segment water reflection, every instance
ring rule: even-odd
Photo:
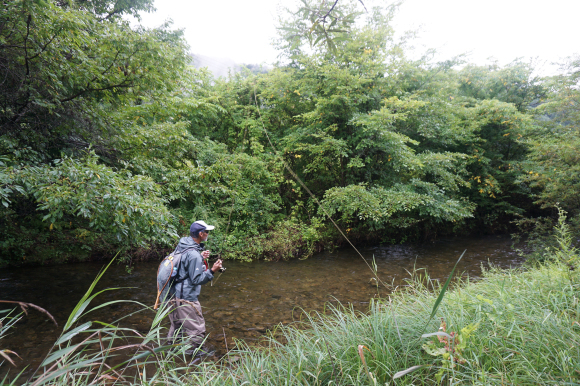
[[[250,344],[256,343],[267,330],[280,323],[289,323],[299,318],[301,309],[321,311],[328,302],[342,302],[362,311],[366,310],[370,299],[378,294],[371,279],[373,275],[365,263],[349,248],[330,253],[326,252],[304,261],[258,262],[250,263],[226,262],[227,270],[213,285],[204,285],[200,298],[209,334],[209,343],[223,352],[226,342],[231,349],[235,339],[243,339]],[[521,264],[522,260],[511,248],[510,238],[493,236],[482,238],[454,239],[421,246],[380,246],[362,249],[362,253],[371,261],[374,255],[381,280],[399,286],[414,268],[426,268],[432,278],[445,279],[463,250],[468,250],[457,270],[473,277],[480,275],[482,265],[492,264],[505,268]],[[103,264],[85,263],[60,266],[13,269],[5,269],[0,272],[0,299],[25,301],[39,305],[53,314],[61,326],[101,268]],[[44,316],[32,310],[12,331],[11,335],[2,340],[1,347],[15,350],[23,359],[17,368],[22,369],[26,364],[36,367],[58,335],[61,327],[57,328]],[[95,304],[120,299],[129,299],[149,305],[154,303],[156,293],[155,282],[157,263],[139,263],[129,275],[122,266],[112,266],[97,288],[125,287],[119,290],[103,293]],[[133,303],[112,305],[94,312],[93,319],[111,322],[124,317],[120,325],[147,332],[152,319],[151,311],[137,312],[142,307]],[[5,374],[9,365],[5,363],[0,369],[0,374]]]

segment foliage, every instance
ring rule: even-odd
[[[568,212],[573,218],[580,213],[580,164],[579,160],[580,148],[580,91],[578,87],[580,79],[580,58],[571,58],[563,66],[564,73],[554,77],[548,82],[551,91],[546,101],[535,109],[535,113],[542,127],[528,141],[530,150],[530,154],[525,164],[526,173],[519,179],[535,189],[536,202],[545,208],[553,207],[557,205]]]
[[[235,234],[228,237],[227,241],[228,245],[232,252],[226,253],[225,257],[231,257],[242,260],[249,261],[255,260],[259,257],[266,260],[275,261],[297,257],[304,258],[308,258],[316,251],[320,251],[319,242],[324,239],[322,225],[319,220],[315,219],[312,224],[308,225],[301,224],[296,221],[288,220],[279,222],[274,224],[272,229],[266,233],[253,236],[250,240]]]
[[[46,166],[30,167],[14,171],[27,193],[39,203],[38,210],[46,212],[42,220],[50,223],[50,230],[58,228],[72,216],[86,219],[89,229],[116,237],[119,241],[129,239],[132,243],[143,245],[145,240],[156,240],[175,236],[175,230],[172,225],[171,216],[163,205],[163,201],[159,196],[159,188],[149,179],[141,175],[133,176],[129,173],[117,173],[107,166],[97,163],[97,157],[92,153],[83,160],[67,158],[55,161],[54,167]]]
[[[118,14],[133,13],[144,7],[150,8],[149,2],[142,1],[113,3],[107,2],[58,3],[53,1],[39,2],[22,0],[9,2],[3,12],[0,53],[3,81],[1,87],[1,134],[15,140],[21,147],[28,146],[40,153],[43,160],[58,157],[61,151],[72,151],[84,148],[90,143],[102,146],[102,134],[112,131],[108,112],[118,106],[133,102],[147,95],[160,96],[179,85],[176,81],[186,65],[185,46],[180,38],[166,29],[150,30],[132,30],[126,21],[116,17],[99,17],[109,9],[128,5],[126,9],[114,11]]]
[[[557,226],[555,228],[555,238],[558,246],[552,250],[553,255],[556,260],[570,267],[571,270],[575,269],[579,262],[579,255],[578,250],[574,245],[574,237],[566,221],[567,219],[566,212],[559,208],[559,214]]]
[[[577,136],[578,59],[571,59],[564,74],[548,81],[534,76],[534,64],[517,60],[505,67],[467,65],[462,57],[434,63],[433,51],[411,56],[411,33],[397,38],[392,26],[398,4],[374,6],[372,1],[304,1],[280,15],[277,41],[281,62],[268,72],[252,67],[226,78],[214,79],[207,70],[193,68],[181,33],[165,25],[157,29],[133,28],[123,17],[153,10],[149,0],[32,1],[10,1],[0,19],[0,59],[3,82],[0,86],[0,192],[1,265],[25,262],[79,260],[121,249],[125,257],[137,248],[169,249],[178,234],[185,234],[190,223],[201,218],[218,226],[208,246],[231,259],[286,258],[341,243],[324,212],[329,213],[354,241],[405,242],[471,232],[506,232],[514,229],[514,222],[542,231],[541,223],[550,228],[556,213],[547,209],[559,202],[577,224]],[[299,177],[314,197],[300,187],[293,174]]]
[[[429,337],[435,335],[438,341],[432,340],[427,343],[422,345],[423,350],[429,354],[436,357],[441,356],[441,368],[435,376],[439,383],[442,379],[446,372],[455,368],[459,364],[464,364],[467,362],[463,355],[463,351],[468,347],[468,343],[469,338],[477,328],[477,324],[471,324],[461,329],[460,332],[451,332],[447,333],[447,326],[442,317],[441,326],[438,332],[429,334],[423,334],[423,338]],[[443,343],[442,347],[437,343]]]
[[[133,175],[127,170],[118,170],[120,152],[114,143],[126,125],[116,120],[119,109],[165,96],[180,87],[179,79],[187,68],[186,47],[179,34],[169,31],[167,26],[155,30],[133,29],[120,16],[153,9],[150,1],[138,0],[118,2],[103,1],[55,2],[14,1],[6,5],[0,21],[0,59],[2,66],[0,125],[0,146],[3,157],[1,179],[2,192],[3,261],[20,260],[29,255],[37,255],[31,260],[52,259],[78,255],[79,248],[66,249],[67,241],[85,248],[108,249],[107,244],[128,245],[144,245],[148,243],[168,243],[175,232],[173,221],[153,181],[147,175]],[[62,244],[56,255],[50,251],[55,245]],[[91,148],[97,156],[84,156]]]
[[[529,217],[517,220],[522,233],[530,235],[527,239],[528,246],[533,252],[533,261],[543,261],[551,253],[546,251],[556,247],[550,235],[554,234],[554,229],[558,229],[563,210],[567,213],[569,231],[577,239],[580,232],[580,215],[579,186],[580,172],[578,155],[580,151],[580,116],[578,108],[580,104],[580,92],[578,88],[578,82],[580,78],[580,59],[572,56],[563,64],[561,74],[550,78],[545,82],[549,92],[546,99],[533,110],[537,124],[535,130],[524,140],[529,150],[529,154],[521,163],[522,173],[518,178],[518,182],[527,188],[531,197],[541,210],[535,210]]]
[[[573,222],[569,221],[566,211],[561,208],[557,207],[557,219],[530,219],[520,222],[520,226],[530,226],[529,222],[535,227],[534,231],[529,234],[526,240],[526,246],[529,251],[527,263],[532,266],[542,263],[557,261],[566,265],[573,269],[578,265],[578,249],[576,248],[577,240],[577,224]]]
[[[458,95],[464,100],[473,103],[482,100],[489,100],[494,99],[512,104],[522,113],[534,107],[540,100],[546,96],[546,87],[538,76],[533,74],[535,66],[533,62],[527,63],[516,60],[504,67],[500,67],[495,61],[486,66],[467,65],[458,72]]]
[[[337,53],[337,44],[348,39],[348,35],[361,12],[356,9],[351,3],[335,1],[334,2],[301,0],[303,5],[296,11],[286,8],[285,12],[296,18],[296,22],[288,22],[287,19],[281,18],[278,28],[281,38],[278,42],[278,48],[283,52],[290,56],[295,54],[304,48],[304,40],[308,41],[310,48],[317,46],[320,42],[326,44],[326,49],[333,52]],[[364,3],[359,0],[363,7]]]

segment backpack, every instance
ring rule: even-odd
[[[169,291],[173,285],[181,282],[186,278],[177,278],[182,256],[194,248],[190,248],[180,252],[173,251],[170,255],[166,256],[160,264],[157,273],[157,297],[153,309],[158,309],[160,302],[166,301],[168,297]]]

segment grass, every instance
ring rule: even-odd
[[[138,333],[109,325],[93,329],[79,322],[70,324],[68,332],[63,331],[60,340],[78,328],[78,342],[70,339],[53,350],[52,361],[45,365],[27,385],[78,385],[101,384],[136,385],[435,385],[565,385],[580,384],[580,274],[578,252],[566,241],[554,253],[555,261],[533,267],[504,271],[489,268],[478,282],[459,278],[446,293],[443,286],[425,276],[416,276],[386,299],[372,302],[368,314],[361,314],[345,307],[331,307],[326,314],[311,313],[307,320],[293,326],[280,327],[270,337],[266,337],[263,348],[250,348],[241,343],[218,362],[189,367],[184,364],[183,351],[170,352],[163,346],[161,322],[166,315],[166,310],[158,311],[148,336],[138,337]],[[132,350],[126,361],[114,367],[112,357],[123,350]],[[138,344],[128,345],[125,340],[128,335],[141,340]],[[91,297],[87,293],[81,305]],[[433,306],[444,295],[438,307]],[[435,318],[430,318],[435,307]]]
[[[271,339],[269,349],[257,350],[246,350],[239,366],[224,371],[222,376],[209,384],[301,385],[356,384],[437,384],[437,374],[442,370],[441,376],[444,384],[580,384],[580,314],[578,286],[571,283],[567,271],[553,264],[523,272],[511,271],[507,272],[491,271],[478,283],[464,283],[446,296],[437,314],[447,325],[447,333],[454,332],[458,334],[469,325],[478,327],[468,337],[460,354],[462,363],[455,359],[450,366],[450,354],[446,360],[445,343],[431,338],[422,339],[421,334],[436,298],[433,293],[416,281],[412,285],[391,297],[390,301],[373,302],[369,315],[359,315],[347,309],[334,309],[333,316],[313,315],[308,330],[289,328],[281,329],[288,343],[282,345]],[[431,340],[441,349],[441,355],[431,356],[421,346]],[[422,365],[426,366],[393,381],[393,376],[399,371]],[[439,331],[440,322],[436,321],[426,327],[429,332]]]

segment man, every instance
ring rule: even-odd
[[[168,315],[171,324],[168,335],[168,344],[173,344],[175,339],[186,341],[189,345],[185,353],[192,356],[198,348],[199,355],[205,334],[205,322],[198,298],[202,285],[212,280],[215,274],[222,266],[222,260],[217,260],[210,270],[205,259],[209,258],[210,252],[204,249],[203,242],[207,240],[209,232],[216,227],[207,224],[203,221],[195,221],[190,228],[190,236],[181,238],[175,252],[184,252],[177,274],[178,282],[170,290],[172,312]],[[175,337],[176,333],[180,335]]]

